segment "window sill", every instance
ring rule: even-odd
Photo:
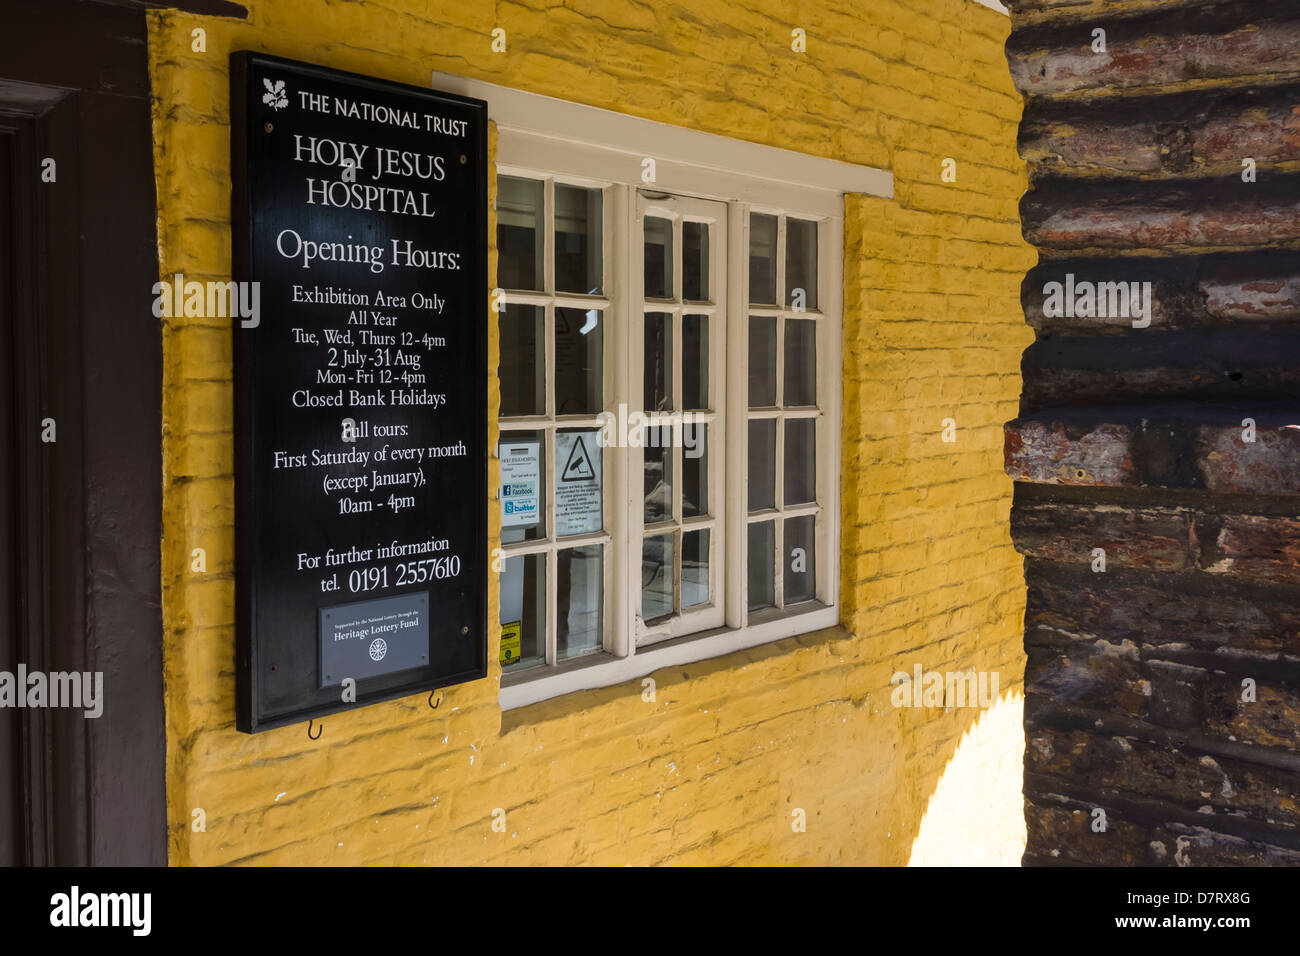
[[[606,653],[595,654],[565,662],[557,667],[502,674],[499,704],[507,711],[585,690],[593,690],[638,679],[661,669],[720,657],[769,643],[838,627],[838,608],[814,603],[791,612],[768,612],[754,615],[750,626],[742,630],[722,628],[673,639],[638,649],[634,655],[620,659]]]

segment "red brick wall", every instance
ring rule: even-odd
[[[1041,256],[1022,287],[1022,304],[1037,341],[1024,353],[1020,417],[1006,426],[1006,469],[1016,482],[1012,538],[1026,560],[1026,863],[1196,865],[1300,863],[1300,287],[1300,7],[1293,3],[1210,0],[1007,0],[1014,18],[1006,55],[1025,104],[1019,147],[1030,168],[1031,187],[1021,204],[1023,232]],[[1151,283],[1150,325],[1135,327],[1132,315],[1048,314],[1045,285],[1075,281]],[[1097,29],[1105,30],[1105,50],[1094,50]]]

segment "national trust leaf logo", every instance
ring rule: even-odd
[[[264,78],[263,82],[267,91],[263,96],[263,102],[278,111],[288,106],[287,94],[284,80],[272,82],[269,78]]]

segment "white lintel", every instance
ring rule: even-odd
[[[720,188],[729,180],[824,191],[839,197],[848,192],[893,198],[893,175],[885,170],[695,130],[446,73],[432,73],[433,89],[487,101],[490,121],[496,122],[499,132],[517,133],[534,148],[548,146],[563,153],[565,144],[583,145],[626,157],[633,180],[638,179],[642,158],[654,158],[659,171],[657,186],[671,188],[663,173],[675,166],[711,171]],[[503,159],[504,165],[521,165],[515,157]]]

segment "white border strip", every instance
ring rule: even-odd
[[[432,76],[432,88],[488,101],[490,118],[500,129],[527,133],[566,143],[591,144],[635,156],[655,158],[657,164],[674,163],[713,170],[718,173],[841,193],[860,193],[893,199],[893,176],[889,171],[665,124],[617,112],[435,71]]]
[[[838,624],[839,608],[821,608],[751,626],[740,633],[724,630],[703,636],[686,636],[667,643],[644,648],[625,658],[609,660],[606,655],[594,655],[571,669],[541,677],[525,678],[500,686],[499,702],[502,710],[506,711],[552,699],[578,691],[606,687],[637,679],[659,670],[719,657],[791,637],[809,634]]]
[[[977,3],[993,10],[1009,16],[1009,10],[998,0],[973,0]]]

